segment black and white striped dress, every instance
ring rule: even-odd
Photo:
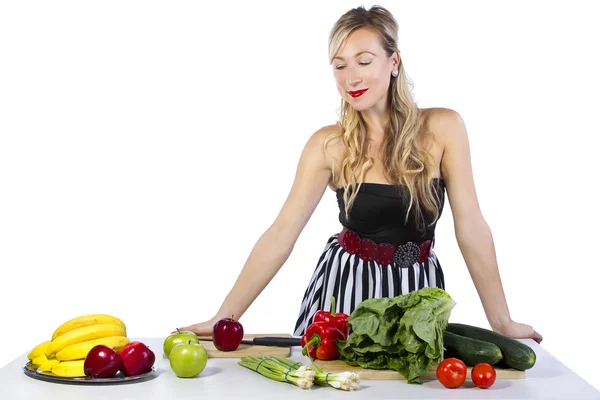
[[[338,241],[339,233],[334,233],[328,240],[314,270],[304,294],[294,330],[294,336],[302,336],[318,310],[331,310],[331,296],[336,298],[336,312],[343,312],[349,315],[361,301],[370,298],[395,297],[425,287],[437,287],[445,289],[444,275],[440,264],[432,248],[425,262],[417,262],[406,267],[401,267],[394,263],[383,265],[374,260],[368,261],[348,252]],[[416,225],[410,218],[405,224],[406,200],[405,188],[399,185],[363,183],[355,200],[351,213],[352,219],[346,220],[343,204],[343,188],[336,191],[340,212],[340,220],[344,226],[358,233],[362,237],[371,239],[378,243],[390,243],[397,245],[411,241],[419,243],[433,238],[435,226],[428,228],[427,232],[417,232]],[[443,207],[444,195],[443,180],[438,180],[441,198],[439,209],[440,214]]]

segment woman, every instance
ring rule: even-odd
[[[510,317],[498,271],[491,232],[480,211],[472,175],[466,130],[461,115],[450,109],[419,109],[412,98],[409,85],[397,47],[397,22],[385,8],[375,6],[368,10],[362,7],[350,10],[337,21],[330,33],[329,55],[337,87],[342,99],[340,123],[317,130],[308,140],[300,158],[293,186],[276,220],[258,240],[236,282],[217,313],[211,320],[182,328],[203,335],[211,334],[214,323],[221,318],[234,315],[239,319],[275,275],[290,255],[296,241],[328,187],[336,192],[343,229],[330,237],[313,273],[303,298],[294,331],[294,336],[302,336],[317,310],[329,309],[331,295],[337,299],[337,310],[350,314],[362,300],[375,297],[393,297],[427,286],[444,287],[444,274],[433,250],[435,224],[441,215],[446,192],[452,209],[457,240],[492,329],[514,338],[532,338],[540,343],[543,337],[530,326],[515,322]]]

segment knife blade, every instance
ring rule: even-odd
[[[241,340],[241,344],[266,346],[285,347],[300,346],[301,338],[291,337],[255,337],[257,338],[245,339]],[[213,338],[205,338],[199,337],[199,341],[213,341]]]

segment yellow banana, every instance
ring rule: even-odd
[[[62,377],[72,377],[70,378],[79,377],[85,377],[84,368],[84,360],[77,360],[75,361],[63,361],[56,364],[51,367],[51,372],[56,375]]]
[[[111,336],[109,337],[99,338],[71,345],[57,352],[55,356],[58,361],[68,361],[72,360],[85,359],[89,351],[95,346],[101,344],[105,345],[116,351],[118,351],[130,341],[126,336]]]
[[[57,328],[54,332],[52,336],[52,340],[54,340],[60,336],[70,331],[86,326],[98,324],[113,324],[122,326],[125,331],[126,327],[122,320],[114,316],[107,314],[87,314],[72,319],[65,322]]]
[[[42,355],[37,357],[32,360],[31,359],[31,364],[35,366],[39,366],[40,365],[48,362],[49,360],[46,356],[45,354]]]
[[[48,340],[43,342],[39,344],[31,350],[27,357],[30,360],[32,360],[44,354],[45,354],[47,348],[51,341]]]
[[[46,371],[48,372],[51,371],[51,367],[59,363],[59,360],[52,358],[54,359],[49,359],[44,355],[42,355],[32,360],[32,364],[37,370]]]
[[[49,358],[53,358],[60,351],[69,346],[94,339],[103,338],[113,336],[125,336],[125,330],[121,325],[107,324],[97,324],[82,327],[68,332],[58,337],[51,342],[46,350],[45,355]]]

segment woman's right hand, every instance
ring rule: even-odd
[[[195,333],[199,336],[212,336],[213,327],[216,322],[212,318],[211,320],[199,323],[184,327],[179,328],[180,331],[190,331]]]

